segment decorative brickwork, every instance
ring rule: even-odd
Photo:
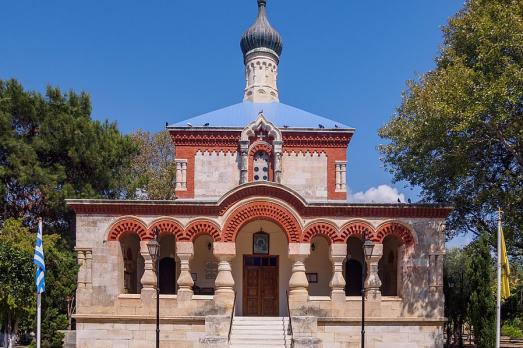
[[[264,141],[255,141],[251,146],[249,150],[249,156],[253,157],[255,153],[259,151],[261,151],[265,152],[269,155],[272,155],[272,146],[268,143]]]
[[[402,224],[398,222],[387,222],[382,224],[377,228],[376,233],[376,242],[382,243],[386,236],[395,236],[399,238],[404,244],[408,246],[412,246],[415,241],[412,233],[409,228]]]
[[[319,133],[306,132],[284,131],[283,134],[284,147],[298,147],[315,149],[332,148],[342,148],[346,149],[352,137],[352,133],[318,132]]]
[[[171,130],[170,133],[175,146],[184,146],[199,147],[208,149],[213,148],[223,148],[232,147],[236,148],[240,139],[241,131],[198,130]]]
[[[280,186],[276,186],[276,184],[266,183],[252,183],[228,194],[228,196],[224,196],[219,204],[219,214],[220,216],[224,215],[231,206],[240,201],[246,198],[257,196],[276,198],[284,201],[291,206],[297,211],[301,213],[305,206],[305,202],[299,198],[298,194],[294,193],[287,188]]]
[[[340,240],[345,243],[349,237],[357,237],[363,239],[364,233],[366,238],[372,241],[377,242],[378,240],[376,236],[376,232],[372,226],[366,222],[357,220],[359,221],[352,221],[347,223],[341,227],[340,232]]]
[[[175,220],[170,218],[161,218],[153,223],[148,229],[148,234],[149,238],[154,238],[155,229],[158,228],[160,229],[160,234],[172,234],[177,241],[184,240],[184,230],[182,226]]]
[[[203,234],[207,234],[211,236],[215,242],[221,241],[220,228],[217,224],[209,220],[200,219],[190,223],[185,230],[185,235],[184,240],[189,241],[194,241],[198,236]]]
[[[330,223],[323,221],[320,222],[315,222],[307,226],[304,230],[302,241],[307,243],[311,242],[312,238],[318,235],[324,236],[329,242],[329,244],[335,243],[339,243],[344,242],[338,234],[338,231],[336,226]]]
[[[254,201],[241,206],[231,213],[224,225],[223,232],[223,238],[225,242],[234,242],[239,231],[244,225],[254,220],[268,220],[281,226],[286,233],[289,242],[298,243],[301,238],[301,228],[298,222],[292,213],[284,207],[275,203],[264,201]]]
[[[148,230],[146,226],[142,221],[135,217],[131,216],[119,218],[115,223],[113,223],[109,229],[107,240],[112,241],[117,241],[125,233],[135,233],[139,236],[140,240],[148,240],[150,237]]]

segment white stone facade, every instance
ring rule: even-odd
[[[327,157],[325,153],[295,152],[285,152],[282,158],[282,165],[283,169],[282,180],[282,184],[294,190],[307,199],[314,200],[327,200],[328,193],[327,190],[327,178],[328,172]]]
[[[202,152],[198,151],[195,157],[195,197],[202,198],[219,198],[228,191],[239,185],[239,161],[237,152]]]
[[[399,245],[397,251],[399,259],[396,268],[397,294],[393,296],[382,295],[379,288],[373,291],[371,277],[378,277],[378,265],[386,248],[375,246],[376,257],[368,262],[370,272],[365,283],[368,292],[366,307],[368,347],[441,347],[443,321],[442,258],[444,254],[444,232],[442,218],[405,218],[397,219],[370,217],[363,219],[340,215],[322,219],[302,216],[287,201],[256,196],[240,199],[221,214],[203,217],[182,213],[164,215],[161,209],[182,209],[175,203],[133,202],[73,201],[68,202],[77,212],[77,251],[80,266],[77,295],[77,347],[147,347],[154,343],[155,288],[154,271],[146,245],[148,233],[156,226],[177,237],[172,247],[163,244],[162,257],[175,257],[177,262],[173,280],[178,284],[178,293],[161,295],[162,347],[202,347],[206,339],[226,336],[235,291],[237,298],[235,315],[243,315],[243,256],[251,254],[253,233],[261,229],[269,233],[271,242],[269,254],[279,256],[279,315],[288,316],[285,292],[290,292],[290,305],[297,347],[305,336],[321,340],[323,347],[351,347],[359,343],[361,301],[359,296],[345,296],[346,264],[348,253],[349,239],[341,240],[348,226],[366,224],[376,231],[375,237],[387,232],[399,236],[394,230],[383,226],[406,226],[409,235],[401,240],[412,240],[411,246]],[[124,238],[137,234],[137,246],[143,258],[141,268],[137,272],[142,287],[135,293],[126,293],[125,283]],[[278,222],[268,222],[262,207],[267,204],[284,208],[296,218],[301,234],[291,238],[286,229],[293,229],[285,223],[287,216]],[[259,202],[259,217],[242,226],[235,241],[216,242],[226,240],[232,216],[244,217],[253,202]],[[408,209],[413,212],[420,208],[423,215],[441,208],[421,207],[377,207],[371,209]],[[218,200],[224,202],[250,188],[268,189],[267,184],[253,184]],[[196,285],[200,288],[224,289],[212,295],[194,295],[192,288]],[[331,225],[334,232],[312,235],[308,231],[321,231],[312,227]],[[149,213],[132,214],[114,213],[126,207]],[[314,272],[319,283],[309,284],[304,274]],[[180,226],[178,232],[163,222],[168,220],[174,226]],[[282,186],[270,185],[276,189],[285,191]],[[325,207],[327,216],[331,208]]]

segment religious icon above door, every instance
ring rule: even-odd
[[[265,255],[269,254],[269,235],[261,230],[260,231],[260,232],[255,233],[253,236],[253,254],[265,254]]]

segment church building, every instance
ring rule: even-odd
[[[362,170],[350,167],[349,146],[356,129],[282,103],[277,85],[279,63],[283,47],[281,35],[268,22],[265,0],[259,0],[257,21],[242,35],[240,44],[244,59],[246,84],[242,102],[168,126],[175,153],[176,177],[176,199],[172,201],[71,199],[66,202],[76,215],[76,250],[80,267],[76,297],[76,345],[80,348],[149,348],[155,346],[157,276],[159,285],[160,347],[359,347],[361,341],[362,287],[365,295],[365,341],[368,348],[443,347],[444,301],[443,290],[444,222],[451,210],[445,206],[426,204],[355,204],[348,202],[348,179],[352,170]],[[160,247],[159,256],[149,254],[148,244],[158,238]]]

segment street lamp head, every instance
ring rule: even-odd
[[[364,253],[365,257],[367,260],[371,257],[373,252],[374,244],[372,241],[368,240],[366,240],[363,246],[364,250]]]
[[[155,232],[155,238],[151,240],[147,243],[148,250],[154,262],[159,256],[160,251],[159,234],[159,230],[157,227],[154,232]]]
[[[159,254],[160,249],[160,245],[158,241],[155,239],[148,241],[147,245],[149,252],[154,262],[154,260],[156,260]]]

